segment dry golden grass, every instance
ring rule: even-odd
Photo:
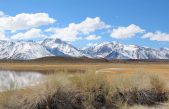
[[[23,64],[17,63],[19,64],[0,64],[0,68],[11,70],[28,70],[39,71],[46,74],[49,74],[42,84],[38,85],[38,86],[23,90],[11,91],[0,94],[0,106],[5,106],[9,108],[1,108],[4,109],[53,109],[51,108],[36,108],[40,105],[43,107],[49,105],[53,102],[53,96],[55,99],[60,99],[63,103],[65,99],[67,102],[71,102],[73,106],[77,106],[77,102],[82,102],[80,109],[99,109],[98,106],[102,107],[107,106],[111,107],[112,106],[117,107],[123,109],[142,109],[147,108],[154,109],[154,107],[148,107],[135,105],[134,107],[130,105],[119,98],[115,100],[116,102],[112,104],[112,96],[117,93],[122,93],[123,96],[125,93],[129,93],[128,91],[134,92],[138,92],[141,90],[148,90],[152,91],[156,90],[159,92],[168,92],[169,68],[169,64],[127,64],[103,63],[105,64],[99,63],[92,63],[82,64],[84,63],[72,64],[69,63],[65,64],[26,64],[28,63]],[[99,104],[100,103],[92,101],[99,95],[104,96],[103,103]],[[168,107],[166,106],[160,106],[161,109]],[[60,109],[71,109],[73,108],[68,108],[57,108]],[[78,99],[81,101],[76,101]]]
[[[125,74],[119,74],[118,78],[115,76],[109,76],[105,73],[98,73],[91,71],[84,73],[77,73],[73,74],[69,73],[57,73],[48,75],[44,82],[35,87],[32,87],[28,89],[12,91],[11,93],[1,94],[7,99],[1,99],[2,101],[0,102],[1,106],[4,106],[3,109],[61,109],[99,109],[103,108],[108,109],[126,109],[133,106],[138,104],[145,105],[154,105],[159,102],[164,102],[168,100],[168,96],[164,93],[168,93],[168,88],[164,85],[166,85],[164,79],[158,75],[141,73],[139,72],[129,76],[127,78]],[[134,100],[139,99],[136,101]],[[160,101],[159,99],[160,96]]]
[[[79,64],[74,63],[70,64],[70,63],[61,64],[55,63],[38,63],[40,64],[32,63],[0,63],[0,67],[1,69],[14,70],[29,70],[40,71],[44,72],[48,71],[49,74],[51,72],[49,71],[62,72],[67,72],[69,70],[88,70],[86,71],[93,70],[98,70],[112,68],[121,68],[125,70],[109,70],[109,73],[118,73],[116,74],[123,73],[134,73],[140,71],[146,72],[161,73],[165,75],[169,76],[169,64],[163,64],[159,63],[155,64],[151,63],[153,64],[140,63],[142,64],[136,63],[125,64],[123,63],[89,63],[77,63]]]

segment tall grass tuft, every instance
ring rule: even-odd
[[[134,75],[130,77],[126,77],[122,75],[115,78],[108,76],[104,73],[97,74],[91,71],[84,73],[77,74],[79,73],[71,74],[63,73],[59,73],[48,75],[44,82],[38,85],[39,86],[32,87],[28,89],[24,89],[23,91],[17,90],[13,92],[7,94],[7,99],[2,100],[0,103],[2,109],[125,109],[132,106],[138,105],[149,106],[153,106],[168,101],[168,91],[164,81],[157,75],[148,75],[144,73]]]

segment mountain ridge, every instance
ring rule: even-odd
[[[169,48],[162,48],[158,49],[134,45],[126,45],[115,41],[111,42],[104,42],[97,45],[91,46],[84,49],[79,49],[69,43],[66,42],[59,39],[49,38],[45,39],[41,42],[42,43],[31,41],[10,41],[0,40],[0,59],[5,59],[24,60],[35,59],[45,57],[54,56],[73,57],[78,57],[78,58],[82,57],[86,57],[90,58],[95,59],[103,58],[108,60],[119,59],[169,59]]]

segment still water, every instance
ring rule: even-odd
[[[40,73],[36,72],[23,71],[23,72],[14,71],[10,71],[0,70],[0,91],[4,91],[11,90],[15,89],[22,88],[35,85],[39,83],[40,83],[44,76]]]

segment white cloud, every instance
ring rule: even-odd
[[[33,28],[28,31],[24,33],[18,33],[12,36],[11,35],[11,39],[21,40],[30,39],[39,38],[43,38],[46,36],[44,35],[43,35],[40,29],[37,29]]]
[[[98,43],[87,43],[89,44],[85,44],[87,45],[83,47],[82,50],[84,50],[88,48],[89,47],[93,47],[98,45]]]
[[[88,34],[95,31],[100,29],[109,28],[110,26],[106,24],[102,21],[101,21],[99,17],[93,18],[86,17],[88,18],[84,19],[86,20],[78,24],[73,23],[69,24],[69,27],[67,27],[71,30],[74,30],[79,32],[83,34]]]
[[[112,34],[111,32],[111,37],[114,38],[120,39],[125,38],[130,38],[134,36],[138,33],[142,33],[146,30],[141,29],[139,26],[132,24],[127,27],[118,27],[117,29],[113,29]]]
[[[106,24],[102,21],[101,21],[99,17],[95,17],[97,18],[87,18],[83,21],[82,22],[77,24],[75,23],[71,23],[67,26],[69,27],[61,28],[51,28],[45,31],[50,32],[52,32],[53,33],[51,37],[59,38],[65,41],[73,41],[78,40],[80,35],[87,35],[91,33],[96,31],[97,30],[108,28],[110,27],[110,26]]]
[[[101,39],[101,36],[94,35],[90,35],[88,36],[84,39],[91,40],[96,40]]]
[[[0,11],[0,17],[4,16],[5,15],[3,11]]]
[[[9,30],[13,31],[20,30],[28,29],[41,26],[44,25],[51,24],[55,22],[55,20],[54,19],[49,17],[47,13],[40,13],[30,14],[26,13],[23,13],[19,14],[13,17],[14,16],[6,16],[0,17],[0,30]],[[3,15],[2,11],[1,14]]]
[[[85,46],[87,47],[91,47],[96,46],[99,44],[97,43],[89,43]]]
[[[10,40],[5,36],[5,32],[1,30],[0,31],[0,40]]]
[[[144,34],[142,38],[149,38],[150,40],[163,41],[169,41],[169,34],[160,32],[161,31],[157,31],[153,33],[151,32]]]
[[[78,32],[76,31],[72,31],[68,28],[61,28],[63,29],[55,28],[51,28],[45,31],[50,32],[52,32],[53,33],[51,37],[54,38],[58,38],[64,41],[74,41],[78,39],[77,34],[78,36]]]

